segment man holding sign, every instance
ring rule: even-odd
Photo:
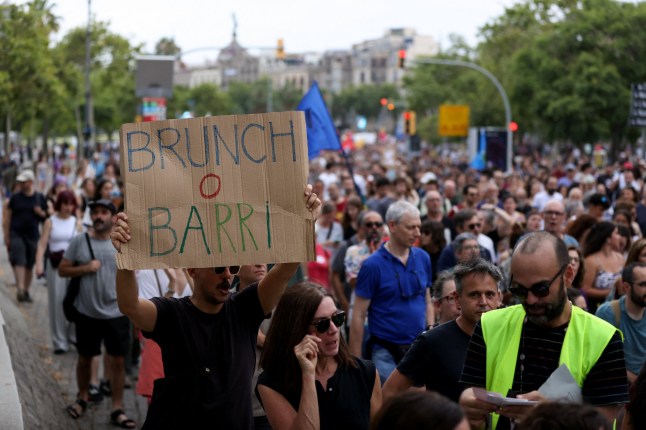
[[[212,117],[127,124],[121,127],[121,170],[124,175],[126,214],[119,214],[111,238],[117,252],[117,297],[119,308],[149,338],[161,347],[165,377],[155,382],[151,404],[144,427],[157,429],[200,428],[250,429],[253,425],[251,399],[251,381],[254,371],[257,333],[261,322],[277,304],[288,282],[301,262],[314,259],[314,223],[320,212],[320,201],[309,185],[304,190],[304,206],[301,198],[308,173],[307,131],[303,112],[282,112],[266,114]],[[133,270],[166,267],[190,267],[187,272],[194,282],[193,296],[179,300],[160,298],[149,300],[139,299]],[[230,290],[232,278],[242,264],[253,264],[258,261],[279,263],[259,282],[232,297]]]
[[[230,290],[232,277],[238,272],[240,266],[230,266],[187,269],[194,282],[193,296],[179,300],[166,298],[139,299],[133,270],[121,269],[117,270],[117,297],[120,310],[149,338],[155,340],[161,347],[164,366],[165,378],[156,381],[149,411],[143,428],[211,428],[252,429],[251,380],[254,371],[256,338],[260,324],[277,304],[286,287],[288,281],[296,271],[299,263],[282,263],[276,265],[258,284],[254,284],[231,298]],[[111,237],[114,247],[121,253],[122,246],[133,239],[128,218],[125,213],[120,213]],[[316,218],[320,211],[320,201],[308,185],[304,193],[305,206]]]

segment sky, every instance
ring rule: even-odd
[[[449,34],[454,33],[464,36],[469,44],[475,45],[479,28],[519,0],[407,0],[403,1],[381,0],[332,0],[322,1],[292,0],[179,0],[91,0],[92,14],[96,20],[109,21],[111,30],[130,39],[132,43],[143,43],[145,53],[152,53],[156,42],[163,37],[173,37],[182,50],[186,51],[198,48],[226,46],[231,40],[234,12],[238,23],[238,42],[245,47],[275,47],[278,39],[283,38],[286,52],[324,51],[330,49],[349,49],[352,44],[381,37],[388,28],[412,27],[420,34],[432,36],[446,46]],[[50,0],[54,5],[53,11],[60,19],[61,32],[55,37],[59,39],[70,29],[87,25],[88,0]],[[201,64],[208,58],[213,59],[217,56],[217,50],[188,53],[182,59],[189,64]]]

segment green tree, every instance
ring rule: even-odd
[[[0,111],[9,126],[5,130],[5,150],[7,149],[9,128],[22,130],[27,136],[30,150],[34,136],[40,128],[40,119],[47,119],[51,106],[63,95],[64,87],[58,79],[54,62],[49,47],[49,36],[58,29],[57,21],[51,11],[51,5],[45,0],[33,0],[22,5],[6,4],[0,5],[0,90],[2,102],[0,106]]]
[[[173,56],[179,54],[181,51],[180,47],[175,42],[174,38],[164,37],[158,41],[155,46],[155,55],[171,55]]]
[[[359,115],[364,116],[369,119],[376,119],[382,111],[381,99],[385,98],[392,102],[401,106],[402,100],[396,87],[391,84],[386,84],[382,85],[364,85],[346,88],[337,95],[333,97],[332,106],[332,114],[334,118],[340,119],[346,122],[353,122],[354,116]]]
[[[110,31],[108,23],[102,22],[94,22],[91,29],[90,68],[90,79],[93,102],[95,129],[104,131],[110,136],[117,131],[121,124],[133,121],[138,101],[135,95],[135,55],[141,51],[141,46],[132,46],[127,39]],[[85,28],[75,28],[65,35],[59,46],[63,60],[68,66],[75,69],[74,76],[83,76],[85,64]],[[82,111],[85,107],[83,78],[76,82],[75,87],[72,91]]]

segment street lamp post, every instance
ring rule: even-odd
[[[84,137],[84,149],[89,150],[92,146],[92,137],[93,133],[92,126],[91,88],[90,79],[90,58],[91,36],[91,0],[88,0],[88,20],[86,32],[85,49],[85,127],[83,135]],[[80,143],[77,146],[77,160],[80,160],[84,156]]]
[[[417,64],[433,64],[453,66],[464,67],[470,68],[479,72],[486,76],[494,85],[498,91],[503,101],[505,112],[505,129],[507,132],[507,150],[506,159],[508,168],[512,169],[512,159],[513,149],[512,151],[513,133],[509,127],[512,120],[510,103],[506,93],[503,87],[496,77],[490,72],[484,68],[474,63],[465,61],[456,60],[425,58],[412,60],[412,63]]]

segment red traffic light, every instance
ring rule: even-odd
[[[517,123],[515,121],[511,121],[509,124],[509,130],[513,132],[516,132],[518,129],[519,128]]]
[[[398,51],[398,68],[402,69],[405,67],[406,51],[407,50],[402,49]]]
[[[408,121],[409,119],[410,121],[411,115],[409,111],[408,111],[407,111],[403,113],[404,119]]]
[[[388,103],[388,99],[386,98],[381,98],[380,101],[380,103],[382,106],[386,106]]]

